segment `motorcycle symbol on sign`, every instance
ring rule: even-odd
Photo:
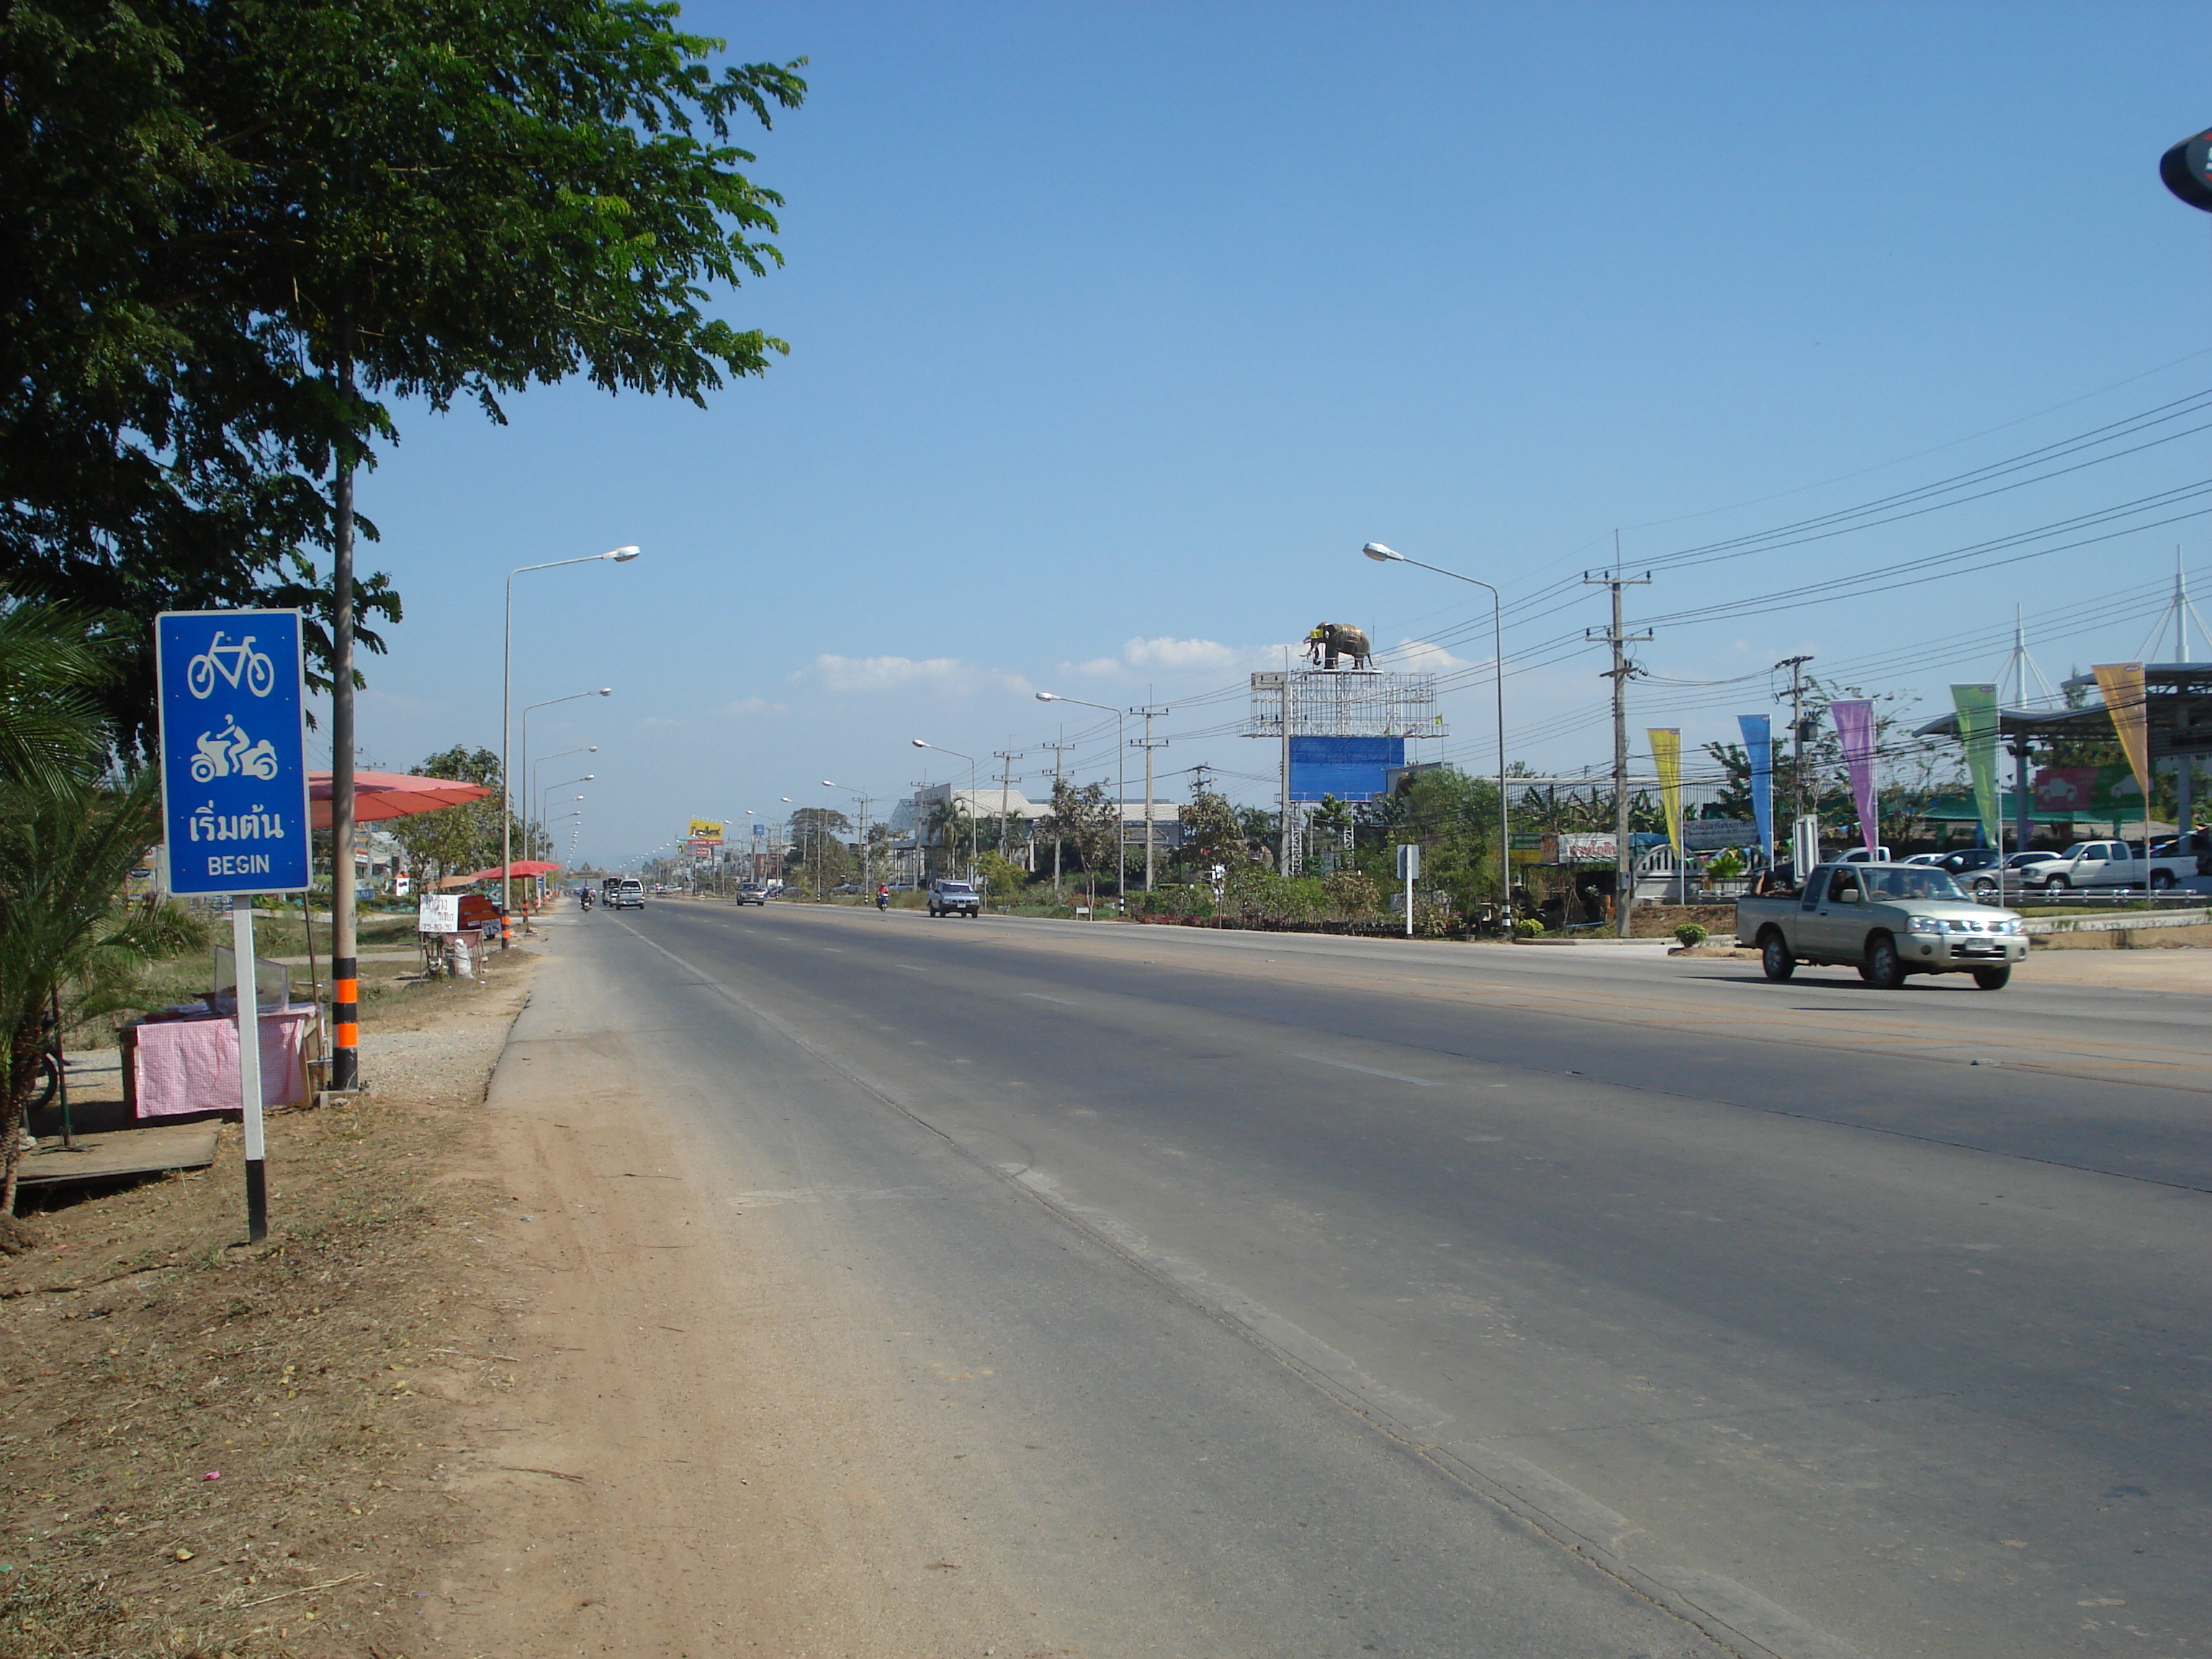
[[[190,762],[190,773],[194,781],[204,783],[232,775],[264,780],[275,779],[279,770],[279,758],[271,744],[265,738],[255,744],[236,723],[234,718],[227,716],[222,730],[201,735],[197,740],[198,752]]]

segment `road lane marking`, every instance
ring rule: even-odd
[[[1035,993],[1026,993],[1019,994],[1025,999],[1042,1000],[1060,1005],[1072,1006],[1077,1005],[1066,1000]]]
[[[898,963],[893,965],[909,971],[925,972],[929,971],[926,969],[914,964]]]
[[[1364,1074],[1422,1086],[1440,1086],[1435,1080],[1309,1054],[1296,1054],[1295,1058]]]

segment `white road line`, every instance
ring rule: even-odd
[[[1296,1058],[1364,1074],[1422,1086],[1441,1086],[1434,1080],[1358,1065],[1340,1060],[1305,1054],[1297,1054]]]
[[[1073,1002],[1066,1000],[1034,993],[1019,994],[1024,998],[1042,1000],[1065,1006],[1078,1006]]]
[[[913,964],[899,963],[894,965],[908,971],[927,972],[927,969]]]

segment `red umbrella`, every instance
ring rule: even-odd
[[[482,799],[493,793],[486,787],[462,781],[368,771],[355,772],[356,822],[365,823],[432,811]],[[318,771],[309,775],[312,824],[316,830],[331,828],[331,774]]]

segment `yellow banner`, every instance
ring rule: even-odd
[[[2094,672],[2127,760],[2143,798],[2146,823],[2152,794],[2148,741],[2148,714],[2145,667],[2142,662],[2096,665]]]
[[[1682,852],[1682,806],[1680,767],[1680,732],[1679,728],[1647,728],[1660,784],[1670,842],[1679,860]]]
[[[702,820],[695,818],[690,821],[689,840],[719,844],[722,842],[725,825],[722,822]]]

